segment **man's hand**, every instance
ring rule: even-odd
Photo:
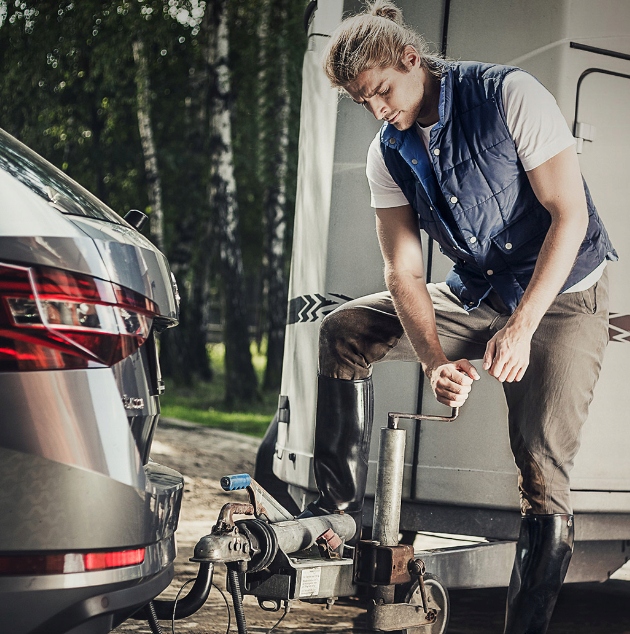
[[[483,368],[488,371],[490,375],[496,378],[501,382],[506,382],[520,381],[529,365],[531,342],[531,334],[515,329],[507,325],[493,336],[487,344],[486,350],[483,360]]]
[[[467,399],[470,392],[474,380],[479,380],[479,376],[473,365],[467,359],[462,359],[457,361],[445,363],[434,368],[427,368],[425,371],[437,400],[441,403],[450,407],[461,407]]]

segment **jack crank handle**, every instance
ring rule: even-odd
[[[443,416],[423,414],[415,414],[392,412],[388,413],[388,427],[392,429],[398,429],[399,419],[422,420],[442,422],[452,422],[456,420],[459,414],[459,408],[452,408],[451,415],[449,416]]]

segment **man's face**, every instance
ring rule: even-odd
[[[407,72],[392,67],[368,69],[359,74],[356,79],[344,87],[355,102],[361,104],[379,120],[386,120],[400,130],[409,129],[418,120],[425,125],[423,119],[432,118],[433,110],[433,100],[427,99],[426,88],[431,75],[421,66],[419,55],[409,46],[409,51],[402,60]],[[434,112],[437,116],[437,107]]]

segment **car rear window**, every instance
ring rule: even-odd
[[[118,215],[85,189],[70,178],[60,170],[5,132],[0,129],[0,167],[49,202],[51,206],[65,214],[83,216],[115,223],[122,224],[121,219]]]

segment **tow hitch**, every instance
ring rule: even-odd
[[[400,419],[418,419],[450,422],[457,418],[458,410],[454,409],[450,417],[389,413],[387,427],[381,430],[372,540],[359,542],[355,548],[345,547],[345,542],[355,535],[356,527],[353,517],[341,513],[296,519],[247,474],[225,476],[220,483],[225,491],[247,490],[249,503],[231,502],[223,506],[212,532],[199,540],[191,560],[212,567],[219,562],[227,565],[230,591],[234,604],[239,634],[246,634],[246,624],[242,606],[242,595],[254,595],[263,610],[279,610],[283,604],[286,611],[292,600],[325,600],[330,607],[339,597],[367,596],[368,623],[371,630],[412,632],[417,627],[430,634],[441,634],[446,628],[448,617],[448,594],[438,578],[425,573],[425,562],[414,554],[413,546],[398,544],[406,431],[398,427]],[[237,515],[246,518],[234,520]]]

